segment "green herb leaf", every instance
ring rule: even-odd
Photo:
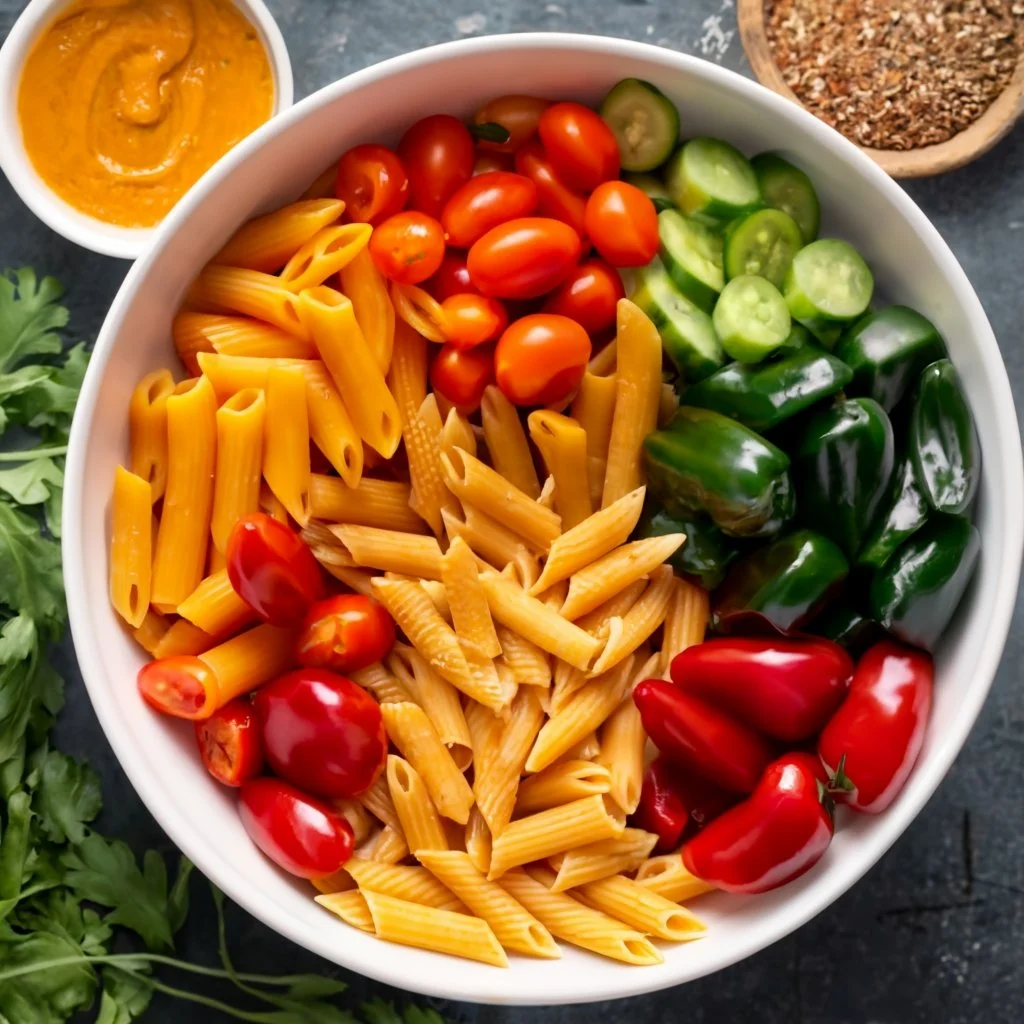
[[[140,1017],[148,1007],[152,998],[153,988],[139,971],[108,968],[103,971],[103,993],[96,1024],[129,1024]]]
[[[43,830],[49,840],[59,843],[69,840],[74,843],[81,843],[85,836],[84,825],[95,818],[102,806],[102,799],[99,779],[91,768],[58,751],[49,751],[41,764],[39,785],[33,804]]]
[[[168,920],[172,933],[177,933],[184,924],[189,910],[189,881],[195,865],[183,855],[179,858],[178,871],[174,883],[168,895]]]
[[[54,494],[60,494],[64,478],[63,468],[57,466],[51,458],[37,458],[10,469],[0,469],[0,492],[5,492],[17,503],[21,505],[41,504],[50,501]]]
[[[37,521],[0,500],[0,579],[4,580],[0,600],[15,612],[27,616],[52,636],[63,625],[65,620],[63,588],[59,546],[42,536]]]
[[[57,302],[64,290],[52,276],[37,281],[35,272],[28,267],[0,273],[0,372],[10,371],[29,356],[52,355],[61,351],[61,340],[57,332],[68,323],[68,310]]]

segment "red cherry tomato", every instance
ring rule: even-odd
[[[325,798],[354,797],[364,792],[372,785],[383,768],[387,751],[387,739],[379,706],[367,692],[347,678],[323,669],[302,668],[286,674],[261,687],[255,694],[254,706],[262,727],[265,755],[274,773],[306,791]]]
[[[441,220],[449,244],[461,248],[468,248],[490,229],[509,220],[527,216],[535,211],[538,199],[536,186],[529,178],[509,172],[498,171],[476,176],[459,188],[446,203]]]
[[[262,852],[284,870],[299,877],[310,879],[325,877],[339,870],[351,857],[354,846],[354,835],[348,822],[321,802],[278,779],[259,777],[245,782],[241,788],[239,809],[242,822],[251,839]]]
[[[857,664],[848,695],[819,737],[818,752],[830,774],[836,774],[842,759],[842,773],[834,781],[836,796],[857,811],[879,813],[891,804],[904,785],[920,753],[931,706],[933,689],[933,661],[927,653],[885,641],[869,649]]]
[[[510,172],[514,170],[514,159],[512,155],[481,150],[477,152],[473,172],[474,177],[491,172]]]
[[[491,100],[477,111],[473,119],[475,124],[499,124],[509,132],[509,138],[502,143],[479,141],[480,148],[503,153],[514,153],[536,134],[538,123],[542,113],[551,105],[549,101],[535,97],[522,95],[506,95]]]
[[[369,251],[378,270],[388,279],[405,284],[417,284],[427,279],[439,269],[445,252],[444,232],[439,222],[430,216],[414,211],[406,211],[390,217],[374,229],[369,244]]]
[[[438,301],[442,302],[454,295],[469,294],[479,294],[469,276],[465,254],[448,249],[437,272],[424,286]]]
[[[396,153],[384,146],[369,144],[355,147],[344,153],[339,162],[335,190],[337,197],[346,203],[345,214],[350,221],[376,224],[404,209],[409,193],[409,182],[405,169]]]
[[[309,607],[323,596],[323,579],[319,565],[307,546],[293,530],[264,513],[254,513],[244,517],[237,522],[229,538],[226,555],[228,576],[234,590],[264,621],[277,626],[294,625],[301,621]]]
[[[495,359],[497,384],[508,399],[516,405],[550,405],[561,401],[573,393],[579,385],[591,354],[591,343],[586,331],[576,322],[563,316],[542,313],[528,315],[512,323],[503,334],[498,344]]]
[[[296,660],[304,667],[325,668],[337,672],[356,671],[383,659],[390,652],[395,640],[395,625],[388,612],[374,599],[358,594],[342,594],[317,602],[308,610],[296,644]]]
[[[787,742],[797,742],[818,734],[846,695],[853,672],[853,661],[841,646],[825,639],[794,640],[773,636],[761,638],[719,638],[689,647],[676,656],[671,663],[671,674],[675,683],[688,693],[713,705],[769,736]]]
[[[754,790],[763,771],[772,758],[772,752],[765,740],[747,726],[735,721],[713,707],[692,697],[670,682],[658,679],[647,679],[633,690],[633,699],[640,712],[644,728],[651,740],[666,757],[730,792],[749,793]]]
[[[195,723],[195,735],[203,764],[214,778],[226,785],[235,787],[260,774],[263,764],[263,752],[260,728],[251,701],[237,697],[217,710],[209,718]]]
[[[588,236],[600,254],[615,267],[646,266],[658,252],[659,241],[657,212],[650,198],[639,189],[625,182],[609,181],[596,188],[587,201],[585,212],[585,228]]]
[[[508,314],[503,304],[498,300],[475,294],[452,295],[441,303],[445,324],[445,335],[449,344],[458,349],[465,349],[496,340],[508,325]]]
[[[155,709],[170,716],[192,720],[199,720],[209,716],[217,703],[217,685],[213,673],[198,657],[179,655],[155,660],[144,664],[137,676],[137,687],[143,699]]]
[[[495,382],[494,351],[493,345],[479,346],[468,349],[459,349],[450,344],[444,344],[432,363],[430,377],[432,388],[465,413],[472,412],[479,408],[485,388]]]
[[[469,252],[467,263],[472,282],[483,294],[506,299],[530,299],[542,296],[564,281],[578,261],[581,251],[580,237],[567,225],[551,218],[527,217],[509,221],[491,229],[474,244]]]
[[[616,307],[619,300],[625,297],[625,290],[619,274],[603,260],[590,259],[577,266],[568,277],[547,299],[543,307],[544,312],[565,316],[579,323],[591,336],[613,328],[616,322]]]
[[[582,238],[585,234],[585,218],[586,196],[567,187],[558,177],[550,161],[539,143],[534,141],[528,143],[516,153],[515,166],[517,172],[533,181],[538,191],[538,210],[543,215],[569,224]]]
[[[433,115],[418,121],[407,130],[399,144],[398,153],[409,175],[412,208],[438,218],[451,195],[472,176],[475,157],[474,143],[469,131],[461,121],[451,115]]]
[[[685,844],[682,851],[683,864],[691,873],[720,889],[737,893],[759,893],[778,887],[804,873],[818,861],[830,844],[834,831],[830,807],[823,806],[823,774],[813,755],[800,752],[786,755],[768,766],[751,796],[723,814]]]
[[[597,113],[578,103],[564,102],[555,104],[544,111],[538,122],[538,133],[542,144],[559,178],[572,188],[588,192],[604,182],[618,177],[620,164],[618,143],[612,130]]]

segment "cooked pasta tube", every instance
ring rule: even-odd
[[[148,481],[118,465],[115,471],[112,504],[112,526],[110,560],[109,591],[111,603],[120,616],[131,626],[137,628],[141,626],[149,610],[152,566],[153,518],[151,488]]]
[[[357,849],[354,856],[360,859],[365,859],[384,864],[398,864],[409,856],[410,850],[404,834],[393,829],[389,826],[385,826],[365,843]]]
[[[548,809],[593,795],[607,793],[610,789],[610,773],[607,767],[585,760],[570,760],[553,765],[540,772],[525,779],[519,784],[514,813],[520,817]]]
[[[341,546],[343,553],[348,552],[355,565],[408,576],[437,580],[442,579],[442,552],[435,537],[358,525],[332,525],[328,529]]]
[[[503,719],[489,708],[475,701],[470,701],[464,711],[474,753],[474,769],[477,774],[482,772],[487,761],[495,755],[505,723]]]
[[[222,569],[206,577],[178,607],[178,613],[198,628],[213,636],[227,637],[255,620],[256,616],[251,607],[238,596],[231,583],[226,570]]]
[[[466,907],[463,901],[432,872],[425,867],[385,864],[374,861],[353,858],[346,864],[345,868],[361,889],[366,889],[385,895],[423,905],[456,912],[466,912]]]
[[[164,616],[150,608],[147,612],[140,626],[133,631],[132,636],[148,653],[154,656],[160,641],[170,628],[171,622]]]
[[[255,627],[200,654],[199,659],[210,669],[214,682],[213,703],[208,708],[210,714],[230,700],[252,690],[287,671],[293,665],[295,630],[263,624]]]
[[[232,529],[242,516],[258,511],[262,469],[266,407],[264,390],[248,388],[234,393],[216,411],[217,445],[213,503],[211,517],[211,535],[215,549],[225,554]],[[308,442],[306,456],[308,463]]]
[[[324,364],[318,361],[308,361],[302,365],[306,375],[307,387],[306,395],[310,434],[314,442],[348,486],[356,488],[361,480],[364,462],[363,448],[349,413]]]
[[[375,930],[372,917],[363,895],[357,888],[345,891],[319,895],[314,898],[318,904],[336,915],[347,924],[360,930],[373,934]]]
[[[327,895],[351,891],[356,888],[356,884],[346,870],[342,868],[330,875],[319,878],[309,879],[312,885],[321,895]]]
[[[382,480],[363,477],[357,487],[349,487],[342,479],[313,472],[310,477],[310,517],[332,523],[367,526],[407,533],[424,533],[426,525],[409,507],[410,489],[408,484],[400,481]]]
[[[209,650],[217,644],[216,638],[183,619],[179,619],[166,630],[155,645],[153,652],[154,658],[159,659],[177,656],[195,656]]]
[[[369,224],[349,223],[324,227],[298,249],[279,273],[279,279],[288,290],[297,293],[305,289],[319,286],[350,263],[368,244],[372,229]]]
[[[646,860],[657,841],[657,835],[633,828],[627,828],[619,838],[605,840],[572,850],[555,859],[557,874],[551,888],[556,892],[577,887],[604,878],[626,872],[634,871]]]
[[[503,625],[498,625],[496,629],[502,651],[502,656],[520,685],[537,687],[546,689],[551,685],[552,673],[549,657],[543,649]]]
[[[363,669],[350,672],[348,676],[355,682],[372,693],[381,704],[388,703],[400,703],[412,700],[412,696],[401,682],[380,663],[376,663]]]
[[[588,364],[587,372],[596,376],[614,376],[616,372],[617,360],[617,339],[613,339],[592,357]]]
[[[485,389],[481,403],[481,418],[485,440],[493,467],[499,474],[532,499],[538,498],[540,494],[540,485],[527,438],[517,409],[494,384]]]
[[[492,838],[485,821],[478,807],[474,807],[471,812],[469,821],[466,827],[464,840],[466,852],[475,868],[485,876],[490,866]]]
[[[662,565],[651,572],[649,585],[621,619],[620,628],[609,632],[609,639],[593,668],[596,673],[607,671],[644,644],[665,620],[673,594],[675,578],[671,565]]]
[[[455,630],[463,647],[469,645],[486,658],[495,658],[503,652],[496,633],[485,591],[480,583],[476,560],[468,544],[459,537],[455,537],[441,560],[441,579],[444,584]]]
[[[270,489],[300,526],[306,526],[310,517],[310,459],[309,446],[310,438],[307,399],[307,386],[305,374],[300,367],[279,365],[270,367],[267,375],[265,429],[263,449],[263,475]]]
[[[395,313],[387,289],[386,281],[377,269],[368,251],[364,247],[340,271],[341,290],[352,302],[357,322],[381,372],[387,374],[391,363],[395,330]]]
[[[624,812],[631,815],[639,804],[645,766],[644,757],[647,739],[638,710],[628,694],[606,721],[601,731],[599,762],[607,767],[610,779],[609,794]]]
[[[573,891],[583,903],[645,933],[671,941],[689,941],[703,936],[707,929],[701,921],[684,908],[631,879],[619,874],[581,885]]]
[[[553,682],[549,702],[549,715],[554,716],[564,709],[575,695],[588,684],[590,678],[586,672],[560,660],[556,660],[553,675]]]
[[[375,817],[385,825],[400,833],[402,829],[394,803],[391,797],[386,774],[381,773],[370,788],[359,797],[364,807]]]
[[[581,485],[588,473],[587,441],[585,431],[574,419],[549,410],[536,410],[529,415],[528,420],[530,435],[538,449],[554,482],[554,506],[562,521],[562,529],[567,531],[589,517],[593,511],[588,487]]]
[[[667,612],[664,625],[661,672],[666,675],[673,657],[688,647],[702,643],[710,616],[708,591],[686,580],[677,577]]]
[[[227,356],[270,358],[315,359],[317,352],[312,342],[264,322],[247,317],[181,311],[172,320],[172,335],[176,348],[187,365],[191,365],[183,354],[187,353],[198,368],[198,352],[211,352]]]
[[[577,620],[577,625],[598,638],[608,639],[613,619],[623,619],[648,587],[648,579],[638,579],[629,584],[595,609]]]
[[[540,571],[537,557],[517,534],[467,503],[463,505],[461,515],[457,511],[446,508],[442,510],[441,515],[448,538],[461,537],[475,553],[499,571],[512,564],[520,582],[527,588],[535,581]]]
[[[441,817],[420,774],[404,759],[395,755],[388,755],[386,773],[391,798],[400,821],[405,842],[413,854],[422,849],[448,849],[448,843]]]
[[[596,761],[600,754],[600,746],[597,733],[592,731],[564,754],[556,763],[563,761],[582,760]]]
[[[440,344],[446,341],[444,315],[440,305],[426,290],[415,285],[392,282],[390,288],[390,294],[397,318],[403,321],[429,341]]]
[[[476,437],[468,420],[458,409],[452,408],[446,415],[441,433],[441,450],[446,451],[457,446],[473,456],[477,456],[477,448]]]
[[[332,801],[333,809],[347,821],[352,830],[356,845],[363,843],[369,837],[375,826],[373,819],[362,803],[352,798],[340,798]]]
[[[597,508],[601,503],[616,393],[616,381],[614,376],[597,376],[587,371],[581,381],[580,386],[571,408],[572,416],[584,431],[586,435],[586,442],[589,489],[592,507]]]
[[[186,300],[191,307],[202,312],[232,312],[254,317],[303,338],[310,338],[308,327],[302,321],[296,296],[285,288],[277,277],[258,271],[232,266],[209,264],[198,275],[187,293]]]
[[[679,850],[673,853],[649,858],[638,868],[636,882],[653,892],[674,903],[684,902],[706,893],[713,891],[714,887],[693,875],[684,867]]]
[[[169,369],[160,369],[145,376],[134,389],[129,407],[130,446],[129,470],[150,484],[151,498],[154,503],[163,496],[166,484],[168,464],[167,400],[173,394],[175,386]]]

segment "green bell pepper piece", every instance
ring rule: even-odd
[[[715,594],[714,617],[716,625],[725,629],[742,628],[752,620],[765,620],[781,632],[796,631],[815,617],[841,587],[849,572],[849,565],[842,551],[827,537],[809,530],[800,530],[779,539],[743,558],[732,567],[725,581]]]
[[[789,471],[790,459],[785,453],[742,424],[714,411],[684,406],[678,410],[666,428],[648,435],[643,444],[647,481],[652,494],[662,506],[675,514],[682,510],[705,513],[726,535],[741,537],[766,537],[778,532],[794,513],[794,496]]]
[[[946,355],[946,345],[933,324],[912,308],[896,305],[865,315],[844,333],[834,349],[835,354],[853,370],[853,382],[847,390],[850,395],[872,397],[889,413],[893,409],[924,367]]]
[[[977,563],[980,550],[980,533],[967,517],[938,514],[901,545],[885,565],[872,579],[869,595],[870,613],[893,635],[907,643],[930,650],[937,644],[958,605]]]
[[[887,499],[865,538],[856,559],[858,565],[875,569],[881,568],[900,545],[926,522],[930,510],[918,486],[913,465],[908,456],[904,456],[897,465]]]
[[[856,657],[875,643],[885,638],[885,632],[878,622],[862,613],[849,597],[839,599],[829,606],[805,628],[808,633],[829,639],[845,648]]]
[[[967,510],[976,493],[981,471],[981,452],[973,418],[956,369],[948,359],[941,359],[925,367],[918,384],[910,417],[909,432],[909,449],[919,486],[929,505],[937,511],[958,515]]]
[[[709,408],[738,420],[752,429],[763,433],[821,400],[841,391],[852,378],[852,372],[843,362],[814,345],[806,344],[786,357],[769,363],[753,364],[733,363],[686,389],[684,398],[687,405]]]
[[[812,416],[804,429],[794,459],[793,471],[798,490],[798,503],[802,521],[834,540],[851,557],[855,554],[886,493],[894,465],[894,433],[887,414],[874,399],[859,398],[840,401]]]
[[[645,511],[636,535],[639,539],[683,532],[686,536],[686,542],[667,560],[677,572],[696,578],[705,589],[711,590],[718,586],[725,577],[726,569],[738,554],[738,549],[708,518],[697,513],[683,513],[675,515],[663,509]]]

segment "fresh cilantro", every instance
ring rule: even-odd
[[[43,759],[39,769],[39,780],[32,807],[39,818],[40,826],[47,839],[56,843],[64,842],[82,843],[85,837],[85,824],[93,820],[99,812],[102,802],[99,779],[91,768],[58,751],[48,751]]]

